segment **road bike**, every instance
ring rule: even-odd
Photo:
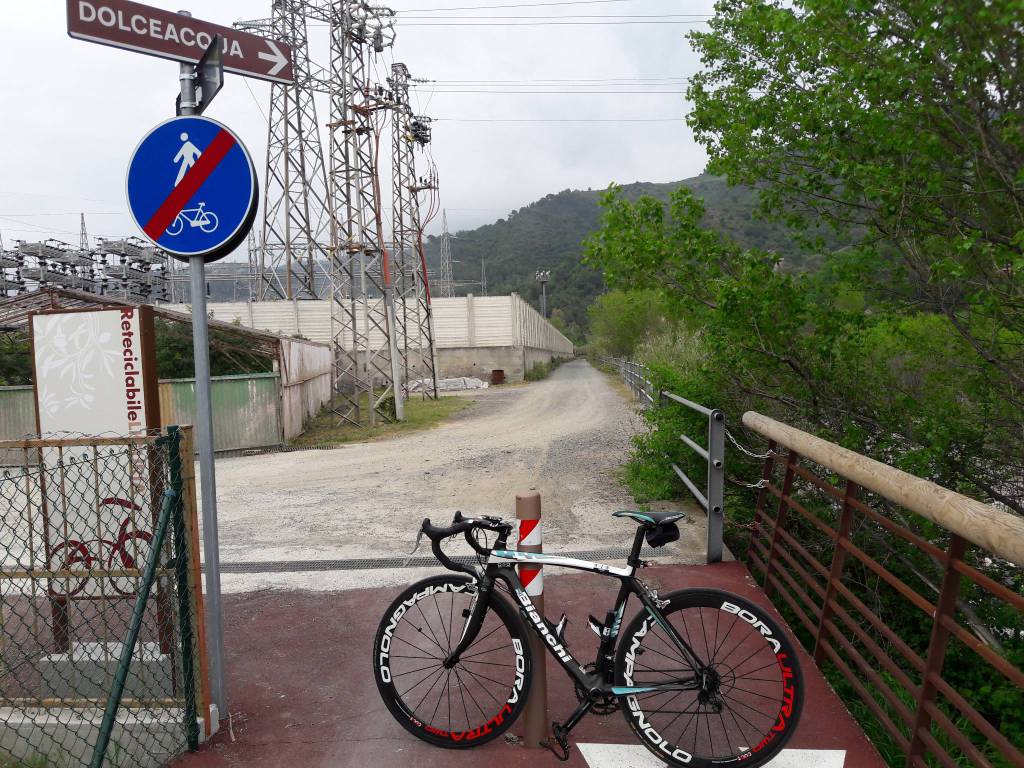
[[[213,213],[205,210],[205,203],[200,202],[196,208],[182,210],[168,227],[166,233],[171,236],[177,236],[182,232],[186,223],[193,228],[198,227],[203,233],[213,233],[219,225],[218,217]]]
[[[804,680],[791,639],[765,609],[735,595],[713,589],[684,589],[661,596],[637,576],[643,543],[656,548],[679,538],[678,521],[682,513],[614,512],[638,525],[625,568],[552,554],[534,554],[507,549],[513,524],[494,517],[467,518],[457,513],[450,527],[436,527],[424,519],[416,544],[426,535],[439,562],[454,574],[436,575],[409,586],[387,609],[374,639],[373,664],[378,690],[390,712],[407,731],[430,744],[450,748],[470,748],[489,742],[505,732],[522,712],[535,668],[526,632],[531,630],[574,683],[579,706],[563,723],[553,722],[548,747],[561,760],[569,759],[569,734],[587,713],[605,715],[620,710],[640,742],[671,766],[762,765],[779,752],[792,734],[802,710]],[[618,598],[602,620],[589,616],[588,624],[599,639],[595,660],[584,665],[565,641],[566,616],[555,625],[538,611],[515,571],[515,563],[566,567],[619,580]],[[442,542],[461,533],[475,553],[476,562],[454,562],[442,549]],[[622,622],[629,597],[638,598],[641,610],[622,630]]]

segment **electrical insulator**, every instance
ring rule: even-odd
[[[373,47],[375,51],[379,53],[384,51],[384,43],[382,30],[379,28],[375,30],[373,37]]]

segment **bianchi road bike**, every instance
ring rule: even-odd
[[[678,513],[616,512],[639,524],[625,568],[555,555],[523,553],[506,548],[513,525],[494,517],[467,518],[457,513],[450,527],[436,527],[424,519],[416,546],[426,535],[439,562],[454,573],[430,577],[408,587],[387,609],[374,639],[373,663],[378,689],[388,709],[406,730],[430,744],[450,748],[470,748],[489,742],[505,732],[523,711],[534,667],[526,632],[532,631],[573,681],[580,704],[564,723],[552,722],[552,738],[545,744],[562,760],[569,759],[569,734],[587,713],[606,715],[619,709],[640,741],[667,764],[677,766],[762,765],[779,752],[792,734],[802,710],[803,679],[791,639],[764,609],[732,594],[710,589],[685,589],[661,596],[637,577],[643,541],[656,548],[678,538]],[[583,664],[564,640],[565,617],[555,625],[538,611],[516,573],[517,562],[573,568],[619,580],[618,598],[602,620],[589,616],[589,625],[599,638],[595,661]],[[476,553],[476,560],[454,562],[442,549],[442,541],[462,534]],[[624,611],[631,595],[641,604],[637,615],[622,629]]]

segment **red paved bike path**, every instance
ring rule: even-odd
[[[585,768],[589,765],[575,746],[569,763],[560,763],[551,753],[506,743],[503,739],[472,750],[444,750],[424,744],[405,732],[392,718],[378,697],[371,668],[371,646],[377,622],[399,589],[389,588],[330,593],[270,591],[225,596],[227,687],[232,715],[234,740],[224,722],[221,733],[197,752],[174,761],[175,768],[208,768],[227,766],[326,768],[376,766],[439,768],[526,766]],[[806,654],[801,658],[807,686],[803,718],[787,748],[846,751],[844,768],[884,768],[884,764]],[[599,615],[614,602],[616,581],[587,575],[553,575],[545,581],[547,613],[556,620],[564,609],[570,620],[566,636],[577,658],[592,659],[597,639],[586,626],[587,613]],[[764,605],[770,604],[741,563],[730,562],[707,566],[667,566],[645,569],[643,577],[663,592],[684,587],[713,587],[731,591]],[[589,716],[572,733],[573,743],[637,744],[621,713],[603,717]],[[563,721],[576,705],[571,682],[549,657],[548,672],[551,718]],[[803,759],[800,768],[815,768],[815,759]]]

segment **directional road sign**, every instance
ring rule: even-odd
[[[155,245],[185,262],[192,256],[202,256],[208,262],[222,257],[239,245],[249,232],[257,209],[258,183],[251,157],[237,136],[221,123],[205,117],[183,116],[164,121],[145,136],[131,158],[127,179],[127,194],[130,211],[139,227]]]
[[[67,0],[68,34],[74,38],[95,42],[159,57],[195,64],[199,62],[215,35],[221,35],[224,69],[230,72],[286,84],[295,81],[291,48],[287,44],[127,0]]]

